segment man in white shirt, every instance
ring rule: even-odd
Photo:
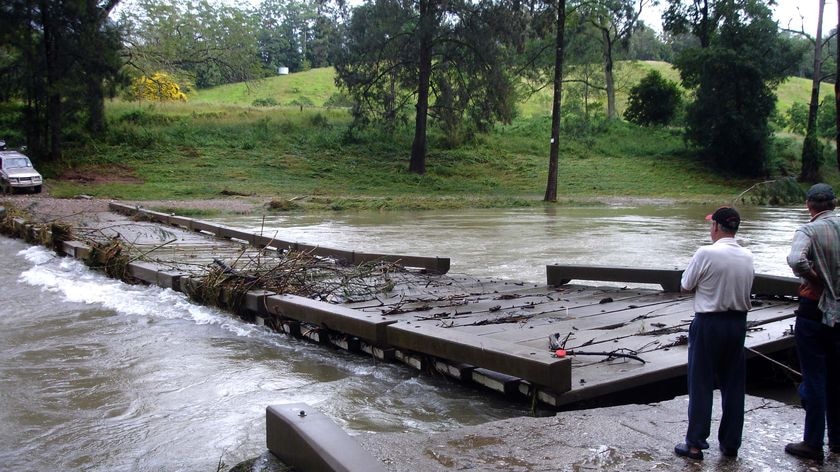
[[[740,215],[732,207],[722,207],[705,218],[711,222],[710,235],[713,244],[698,248],[682,275],[681,287],[684,292],[695,292],[694,303],[695,316],[689,328],[688,362],[689,422],[684,442],[674,447],[677,455],[697,460],[703,460],[703,450],[709,447],[707,440],[710,434],[713,391],[717,382],[721,391],[722,403],[722,415],[718,432],[719,449],[725,457],[736,458],[741,444],[744,418],[745,372],[744,344],[746,332],[746,315],[751,306],[750,297],[754,274],[753,254],[738,244],[734,237],[740,225]]]

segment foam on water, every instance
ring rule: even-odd
[[[60,257],[41,247],[33,246],[17,253],[33,264],[31,268],[22,272],[19,277],[19,281],[62,296],[67,302],[98,306],[114,311],[119,314],[162,319],[182,319],[189,320],[201,325],[215,325],[238,336],[252,336],[258,333],[264,333],[264,329],[237,321],[227,314],[219,310],[191,303],[182,293],[154,286],[129,285],[91,270],[78,260]]]

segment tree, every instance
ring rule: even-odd
[[[819,104],[819,90],[822,79],[822,55],[821,51],[822,43],[822,24],[825,0],[818,0],[818,19],[816,35],[814,39],[814,62],[811,93],[806,132],[801,155],[802,162],[799,180],[813,184],[821,180],[820,166],[823,148],[817,136],[817,116]]]
[[[681,102],[681,91],[676,83],[665,79],[657,70],[651,70],[639,83],[630,89],[628,99],[628,106],[623,116],[629,121],[645,126],[652,125],[665,125],[672,121]]]
[[[88,133],[97,134],[104,130],[104,97],[113,94],[115,84],[121,81],[119,53],[121,47],[120,33],[115,25],[109,21],[108,15],[117,4],[117,0],[98,1],[86,0],[71,2],[52,0],[9,0],[0,5],[0,33],[4,47],[8,54],[4,65],[11,75],[23,80],[7,83],[10,87],[5,93],[8,100],[19,98],[24,102],[24,123],[27,143],[33,155],[59,159],[61,152],[66,123],[81,123]]]
[[[581,14],[599,31],[599,37],[602,47],[602,54],[607,100],[607,117],[613,119],[617,117],[615,94],[614,65],[617,49],[627,49],[630,38],[644,7],[649,2],[645,0],[600,0],[593,2],[584,2],[581,7]]]
[[[379,121],[392,130],[401,119],[408,119],[413,104],[414,137],[408,171],[419,174],[425,173],[428,123],[431,117],[453,140],[465,125],[480,132],[496,121],[508,121],[513,117],[515,98],[515,83],[507,66],[511,53],[508,40],[513,34],[504,5],[488,1],[476,3],[438,0],[378,0],[356,7],[346,31],[343,46],[336,58],[337,83],[355,99],[354,117],[357,126]]]
[[[718,7],[730,0],[668,0],[668,7],[663,14],[663,28],[665,32],[675,35],[691,34],[698,39],[702,49],[710,46],[712,36],[720,20]]]
[[[666,47],[662,40],[658,37],[656,31],[639,21],[637,27],[632,35],[629,39],[629,48],[627,52],[627,58],[631,60],[654,61],[667,61],[668,59],[666,51]]]
[[[695,100],[687,106],[687,138],[700,148],[701,152],[709,161],[723,170],[746,176],[760,176],[766,173],[770,132],[768,120],[775,107],[774,89],[787,75],[794,61],[793,53],[786,43],[781,41],[776,23],[772,20],[769,8],[760,1],[743,0],[718,3],[715,12],[718,23],[714,30],[707,24],[707,47],[683,52],[677,62],[684,88],[695,89]]]
[[[561,116],[563,73],[565,54],[566,0],[557,0],[555,8],[556,20],[555,26],[554,57],[554,71],[552,109],[552,117],[548,177],[544,201],[551,202],[557,202],[557,183],[559,171],[559,151]]]
[[[123,12],[121,21],[127,31],[125,40],[128,45],[127,65],[139,75],[149,75],[155,71],[165,71],[178,77],[186,77],[199,88],[249,80],[266,75],[266,71],[260,64],[257,45],[256,16],[234,7],[213,4],[206,0],[137,0],[133,7]]]
[[[309,63],[307,59],[308,45],[312,39],[313,31],[312,26],[316,16],[316,12],[313,5],[305,1],[289,0],[263,0],[258,9],[258,16],[260,20],[259,36],[259,49],[264,62],[272,71],[281,66],[288,67],[293,72],[309,69]]]

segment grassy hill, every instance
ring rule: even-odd
[[[107,137],[84,146],[68,149],[63,162],[46,165],[49,192],[58,196],[89,195],[127,199],[190,199],[237,195],[274,202],[278,208],[292,208],[302,203],[329,209],[374,208],[431,208],[465,206],[539,205],[546,183],[550,122],[544,96],[535,95],[522,104],[522,116],[509,125],[501,125],[458,148],[448,149],[439,133],[430,129],[427,174],[420,176],[407,172],[413,130],[410,125],[389,136],[376,130],[350,131],[348,111],[321,106],[336,92],[332,69],[318,69],[300,73],[269,78],[254,84],[235,84],[202,91],[187,103],[141,104],[115,101],[107,106],[110,128]],[[609,123],[599,120],[566,123],[561,144],[559,195],[564,202],[599,202],[624,198],[661,198],[718,204],[728,203],[756,181],[723,178],[694,157],[686,148],[679,129],[643,129],[624,122]],[[798,168],[799,144],[795,138],[776,139],[772,164],[776,176],[794,175]],[[676,80],[676,73],[665,63],[626,63],[619,69],[623,92],[651,68],[661,70],[665,76]],[[794,78],[783,86],[784,103],[808,100],[809,81]],[[830,162],[825,168],[828,182],[840,181]],[[280,106],[254,106],[254,102],[274,102]]]
[[[333,68],[321,68],[288,75],[272,77],[249,83],[241,83],[226,85],[200,91],[191,101],[195,104],[252,106],[255,101],[272,100],[279,106],[297,106],[302,102],[311,102],[313,106],[322,107],[332,95],[338,92],[335,82],[335,72]],[[669,63],[658,61],[619,62],[616,68],[617,94],[618,109],[621,113],[625,107],[628,90],[651,70],[657,70],[667,79],[679,83],[679,73]],[[777,109],[782,113],[796,102],[807,104],[810,99],[811,80],[792,76],[777,88]],[[551,89],[543,89],[520,105],[520,114],[527,116],[550,115]],[[821,88],[821,97],[833,95],[833,86],[825,83]],[[571,83],[566,89],[575,86]]]

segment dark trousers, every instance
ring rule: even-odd
[[[799,387],[802,406],[806,410],[803,442],[815,448],[822,448],[827,424],[829,445],[840,445],[840,324],[832,328],[821,322],[822,314],[816,306],[817,302],[802,298],[800,302],[800,307],[797,313],[794,336],[802,374],[802,382]]]
[[[721,390],[722,404],[722,415],[718,432],[719,445],[728,450],[737,451],[741,445],[744,420],[745,368],[744,344],[746,331],[746,313],[732,311],[720,313],[697,313],[690,326],[689,333],[688,364],[689,422],[686,437],[686,445],[699,448],[705,444],[710,433],[713,393],[716,383]]]

